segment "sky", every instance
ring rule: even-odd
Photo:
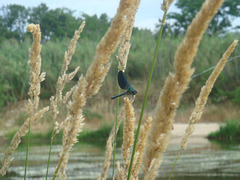
[[[105,13],[109,16],[107,17],[113,18],[116,12],[119,2],[119,0],[0,0],[0,7],[4,6],[2,5],[17,4],[22,5],[26,7],[35,7],[42,3],[45,3],[50,9],[61,8],[65,7],[76,11],[76,16],[80,16],[82,14],[80,13],[85,13],[89,15],[93,15],[96,14],[99,16],[104,13]],[[162,0],[141,0],[141,1],[135,20],[135,25],[133,26],[140,28],[144,28],[151,29],[153,32],[158,21],[158,19],[162,18],[163,14],[163,12],[160,8],[160,6],[162,2]],[[179,12],[179,10],[173,5],[170,7],[169,12]]]

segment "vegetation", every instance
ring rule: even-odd
[[[114,125],[102,125],[100,128],[94,131],[83,131],[83,132],[79,134],[78,139],[82,142],[86,142],[96,144],[100,144],[104,146],[105,146],[107,140],[112,129],[112,126]],[[119,147],[121,143],[122,145],[123,130],[123,126],[121,125],[119,129],[119,132],[117,136],[117,144]]]
[[[221,125],[218,131],[211,133],[208,135],[208,139],[212,140],[223,141],[235,141],[239,142],[240,140],[240,119],[235,119],[237,120],[230,120],[226,121],[224,125]]]
[[[108,138],[113,125],[111,124],[101,125],[97,130],[85,130],[81,133],[80,133],[78,137],[79,141],[87,143],[89,143],[97,145],[102,144],[100,145],[105,146],[105,144]],[[52,133],[50,129],[49,130],[47,133],[42,133],[40,132],[31,134],[31,142],[32,144],[39,143],[39,142],[49,144],[49,141]],[[117,144],[119,147],[121,143],[122,145],[122,138],[123,126],[121,125],[119,130],[120,130],[117,136]],[[8,132],[4,140],[6,142],[10,142],[14,135],[17,131],[16,130],[14,131]],[[54,143],[61,143],[63,133],[61,130],[54,138]],[[27,136],[23,136],[22,141],[24,144],[25,145],[27,141]]]
[[[77,63],[81,64],[81,69],[75,64],[69,65],[76,48],[77,42],[85,25],[85,20],[75,32],[66,51],[62,56],[64,61],[61,67],[58,62],[59,58],[57,53],[63,50],[61,42],[68,41],[68,31],[63,29],[69,26],[73,12],[59,9],[49,11],[43,4],[41,8],[43,16],[34,18],[44,26],[43,36],[44,40],[51,39],[50,44],[41,41],[41,30],[38,24],[29,24],[26,29],[33,35],[33,42],[29,52],[29,85],[21,86],[23,90],[18,93],[17,89],[8,89],[8,81],[15,85],[15,79],[20,79],[22,83],[27,80],[21,78],[27,76],[25,63],[11,60],[13,55],[8,53],[22,43],[26,43],[26,47],[30,46],[27,33],[5,22],[12,22],[16,19],[2,18],[2,23],[10,26],[3,26],[6,34],[14,32],[19,35],[8,48],[7,54],[2,49],[3,65],[10,62],[11,66],[7,67],[12,71],[17,70],[21,64],[25,67],[23,71],[17,74],[13,79],[8,79],[1,74],[5,89],[2,90],[4,98],[3,105],[12,100],[4,97],[28,98],[27,110],[28,114],[25,120],[13,137],[3,159],[0,172],[1,176],[5,175],[13,160],[12,155],[20,143],[22,137],[28,133],[24,179],[27,179],[28,153],[30,142],[31,126],[39,120],[47,111],[51,112],[52,128],[49,155],[46,171],[46,180],[49,176],[48,171],[51,158],[52,143],[55,135],[63,129],[62,144],[59,154],[56,168],[53,176],[54,180],[58,174],[60,179],[66,179],[66,170],[71,150],[78,141],[79,136],[82,132],[81,138],[89,141],[100,135],[106,138],[106,131],[110,134],[107,141],[105,161],[102,173],[99,174],[98,179],[106,179],[106,175],[111,162],[112,153],[115,146],[113,142],[122,121],[123,123],[122,163],[117,161],[118,179],[138,179],[140,165],[144,173],[144,179],[155,179],[165,151],[168,145],[177,109],[180,103],[181,97],[188,87],[194,71],[192,65],[197,49],[205,49],[203,57],[213,60],[220,59],[201,91],[189,120],[189,124],[182,139],[181,146],[169,178],[170,180],[177,160],[181,153],[186,147],[189,136],[193,133],[194,125],[201,117],[203,110],[214,84],[225,64],[239,42],[235,39],[232,44],[224,42],[218,48],[224,50],[213,58],[208,51],[211,42],[205,47],[198,46],[210,22],[224,1],[206,1],[196,17],[189,26],[185,37],[166,36],[161,42],[165,45],[158,52],[161,36],[158,37],[157,43],[153,34],[146,30],[134,30],[136,38],[142,33],[146,33],[145,39],[149,35],[151,41],[133,42],[133,53],[129,55],[129,59],[137,60],[127,67],[127,75],[131,76],[142,85],[147,82],[142,80],[150,71],[139,121],[138,128],[135,135],[135,111],[133,105],[134,98],[124,98],[124,105],[117,115],[116,121],[111,130],[104,128],[94,133],[82,133],[86,114],[91,118],[97,115],[84,110],[89,99],[98,93],[110,69],[111,65],[115,65],[110,58],[119,45],[119,51],[118,55],[119,67],[109,73],[114,75],[119,70],[125,70],[130,46],[130,39],[135,16],[140,0],[127,1],[121,0],[116,14],[105,34],[97,45],[95,56],[91,53],[85,61],[81,61],[88,49],[83,54],[79,55]],[[167,76],[161,92],[157,89],[159,96],[153,115],[146,118],[143,116],[148,97],[152,77],[157,82]],[[11,6],[7,12],[13,12],[14,17],[23,16],[22,23],[28,20],[31,15],[21,7]],[[48,18],[63,22],[63,26],[56,24],[57,28],[49,31],[41,20],[50,22]],[[163,27],[167,12],[173,0],[164,0],[161,8],[164,12],[160,35],[163,31]],[[43,88],[43,98],[51,97],[48,105],[39,109],[41,84]],[[148,61],[151,44],[157,44],[152,65]],[[61,104],[68,110],[64,115],[64,120],[60,122],[59,113]],[[202,87],[200,76],[196,76],[197,82],[193,82],[191,91],[198,87]],[[109,89],[116,90],[111,84],[104,92],[103,96],[109,98]],[[155,61],[159,65],[155,66],[164,76],[153,74]],[[167,43],[168,37],[172,42],[182,40],[177,49],[169,46],[176,47],[176,44]],[[42,44],[48,47],[46,55],[41,56]],[[162,63],[173,64],[171,68],[158,62],[163,56],[166,60]],[[50,60],[41,69],[42,60],[50,56]],[[223,38],[235,36],[231,34],[221,37],[217,43],[218,45]],[[172,49],[176,50],[174,58],[169,61],[169,57],[173,55]],[[87,41],[81,46],[85,47],[90,38],[82,37]],[[45,81],[45,74],[42,70],[47,71],[49,78]],[[230,83],[228,79],[222,79],[225,84]],[[210,66],[201,62],[200,66]],[[79,70],[81,75],[74,77]],[[30,89],[25,95],[25,88]],[[5,41],[12,43],[8,40],[2,40],[3,45]],[[149,46],[140,46],[147,43]],[[202,53],[196,57],[201,58]],[[143,118],[145,124],[141,124]],[[111,178],[115,178],[114,172]],[[68,16],[64,16],[66,11]],[[101,17],[106,20],[106,16]],[[36,10],[40,15],[42,13]],[[94,99],[93,103],[98,101]],[[13,17],[9,15],[5,17]],[[156,56],[160,53],[160,57]],[[110,77],[109,81],[113,81]]]
[[[0,80],[1,84],[0,89],[0,107],[3,107],[17,101],[25,99],[28,97],[27,90],[29,86],[26,80],[28,77],[28,71],[29,67],[27,66],[28,58],[28,54],[27,53],[31,43],[30,39],[26,39],[21,43],[14,39],[5,40],[1,43],[0,54],[0,65],[5,68],[0,73]],[[151,44],[156,42],[153,35],[150,31],[140,30],[133,32],[131,49],[129,56],[128,68],[126,74],[136,81],[135,86],[138,86],[139,82],[147,78],[147,73],[151,59],[148,58],[147,52],[153,53],[154,49]],[[41,98],[50,98],[50,95],[53,94],[56,86],[55,80],[58,76],[61,69],[61,62],[63,58],[64,52],[70,39],[66,38],[56,41],[51,40],[45,43],[44,43],[41,55],[43,63],[42,62],[43,70],[48,75],[42,85],[42,89]],[[230,100],[239,103],[240,72],[238,68],[240,65],[239,57],[228,63],[216,84],[211,96],[215,102],[222,102],[225,100]],[[203,39],[193,65],[197,67],[196,74],[197,74],[215,65],[221,54],[238,34],[228,34],[223,37],[213,36],[210,38],[206,36]],[[153,84],[159,88],[163,85],[159,83],[159,77],[162,81],[167,75],[169,70],[172,70],[172,64],[177,46],[182,38],[176,38],[169,36],[162,37],[162,43],[167,46],[160,46],[159,53],[157,59],[156,70],[153,74]],[[86,73],[86,70],[93,58],[97,42],[86,39],[81,39],[76,48],[77,53],[73,57],[73,61],[69,68],[70,71],[80,64],[80,73]],[[199,92],[199,88],[203,85],[206,78],[210,72],[208,72],[194,78],[190,85],[191,91],[189,91],[184,99],[185,103],[193,100]],[[115,68],[110,70],[109,77],[103,88],[109,91],[109,94],[102,94],[104,98],[110,98],[110,94],[114,94],[112,90],[116,92],[114,80],[117,73]],[[113,66],[117,66],[114,55],[112,58]],[[154,96],[155,91],[150,91],[150,97]],[[232,57],[238,56],[238,52],[234,52]],[[207,47],[214,47],[214,50]]]
[[[167,28],[169,32],[173,32],[176,34],[183,33],[181,32],[186,32],[188,26],[191,22],[193,18],[199,10],[204,0],[199,0],[195,1],[189,0],[177,0],[175,5],[178,9],[179,7],[180,12],[173,12],[168,14],[167,18],[173,20],[175,20],[174,21],[173,25],[169,25]],[[223,4],[223,5],[219,10],[215,17],[212,20],[208,28],[208,32],[209,34],[213,34],[218,33],[218,34],[225,33],[229,28],[233,29],[233,27],[232,20],[240,16],[240,10],[238,6],[240,4],[240,0],[226,0]],[[239,30],[240,26],[236,26],[235,28]]]
[[[0,73],[0,107],[4,107],[18,101],[28,98],[27,90],[29,86],[25,81],[28,77],[28,64],[27,66],[28,56],[27,52],[31,43],[30,34],[25,31],[25,28],[28,23],[39,23],[41,27],[43,47],[41,55],[43,62],[43,71],[47,73],[47,78],[42,85],[42,89],[41,98],[50,98],[50,95],[54,93],[55,87],[55,80],[58,76],[61,69],[61,62],[66,48],[74,31],[82,20],[86,19],[86,26],[81,36],[81,40],[77,46],[77,52],[73,57],[73,63],[69,66],[69,71],[73,70],[76,66],[80,64],[80,73],[86,73],[86,70],[94,56],[96,45],[105,32],[110,23],[110,19],[104,13],[100,17],[84,14],[80,17],[75,17],[73,11],[64,8],[51,10],[44,4],[40,4],[39,6],[31,8],[26,8],[19,5],[12,5],[4,6],[0,9],[0,13],[3,14],[0,19],[0,46],[0,65],[5,67]],[[156,43],[155,34],[148,30],[141,30],[133,27],[133,32],[131,40],[131,49],[129,56],[128,69],[125,73],[137,82],[147,78],[151,59],[148,55],[149,53],[153,54],[155,48],[151,45]],[[238,37],[240,33],[226,33],[220,37],[215,32],[211,36],[207,35],[203,38],[193,64],[197,67],[196,74],[216,65],[216,61],[220,58],[222,53],[232,41]],[[229,63],[219,78],[211,95],[214,102],[221,102],[224,100],[230,100],[239,104],[239,88],[240,82],[239,59],[238,53],[233,53],[232,57],[236,57],[236,59]],[[162,85],[158,83],[159,79],[163,81],[168,74],[169,70],[172,70],[172,64],[174,57],[174,53],[178,45],[182,39],[181,35],[177,36],[171,31],[174,34],[166,34],[162,39],[164,46],[160,46],[157,59],[156,70],[153,74],[153,84],[161,89]],[[184,104],[194,100],[199,92],[199,88],[204,84],[204,81],[210,72],[209,72],[196,77],[190,84],[191,90],[184,99]],[[196,5],[192,1],[192,6],[185,7],[183,1],[178,1],[177,6],[187,12],[193,12],[188,16],[183,16],[190,20],[184,21],[189,23],[202,3],[199,0]],[[104,87],[107,91],[116,90],[113,82],[115,78],[117,69],[114,68],[110,70],[110,74]],[[224,6],[229,6],[231,11],[226,14],[234,14],[238,14],[238,9],[234,9],[232,4],[227,1]],[[154,96],[154,92],[150,92],[150,97]],[[105,93],[104,98],[109,98]],[[112,63],[116,67],[116,61]],[[181,22],[176,17],[177,22]],[[116,57],[112,56],[113,61]],[[217,20],[222,18],[216,18],[219,14],[215,18]],[[214,47],[214,49],[208,48],[209,47]]]

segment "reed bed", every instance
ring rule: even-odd
[[[141,168],[144,174],[143,180],[151,180],[156,178],[158,169],[162,162],[163,155],[168,145],[177,109],[180,103],[182,95],[187,89],[194,70],[191,66],[202,37],[208,26],[210,21],[224,1],[206,0],[201,9],[189,26],[185,37],[179,46],[175,55],[174,66],[174,72],[169,74],[161,91],[155,109],[153,116],[146,119],[143,125],[141,124],[145,105],[147,98],[149,87],[159,44],[161,37],[161,30],[155,53],[144,100],[137,131],[135,132],[135,113],[133,103],[134,98],[124,98],[124,105],[119,112],[119,99],[118,102],[115,123],[107,141],[105,161],[102,173],[95,179],[106,179],[108,170],[111,163],[111,158],[115,148],[116,142],[116,135],[122,121],[124,125],[123,132],[122,157],[124,163],[117,162],[117,178],[123,180],[128,179],[135,180],[139,179],[139,172]],[[71,73],[67,74],[68,67],[76,48],[77,42],[80,37],[80,33],[84,30],[85,22],[82,23],[71,41],[67,52],[65,52],[63,66],[57,82],[56,94],[50,98],[50,109],[52,113],[52,134],[49,155],[48,166],[50,161],[52,141],[56,133],[63,129],[62,145],[56,169],[53,178],[54,180],[59,174],[59,179],[67,179],[66,168],[71,150],[78,141],[77,137],[82,131],[85,119],[83,112],[88,99],[97,94],[105,79],[111,66],[110,58],[120,43],[118,55],[119,64],[117,69],[124,71],[127,66],[128,54],[130,50],[130,40],[136,12],[141,0],[120,0],[119,6],[109,28],[104,36],[98,44],[95,56],[85,76],[80,74],[77,84],[72,87],[64,96],[62,92],[67,82],[70,82],[77,73],[80,67],[76,67]],[[14,158],[10,158],[21,141],[21,137],[31,130],[31,124],[36,122],[41,117],[49,110],[48,106],[38,111],[40,88],[40,84],[45,78],[45,73],[41,73],[41,46],[40,42],[41,38],[40,26],[31,24],[27,28],[33,35],[33,45],[29,52],[30,77],[30,81],[28,110],[29,116],[12,140],[9,147],[6,151],[1,167],[0,173],[3,177]],[[194,131],[194,125],[200,118],[209,95],[217,78],[237,44],[235,40],[227,51],[226,51],[213,72],[202,89],[200,94],[196,102],[196,106],[192,114],[189,119],[189,125],[183,138],[178,156],[185,149],[189,137]],[[63,122],[58,121],[58,104],[65,104],[67,109],[67,113]],[[164,12],[164,19],[173,0],[164,0],[161,7]],[[113,159],[113,171],[112,178],[115,179],[114,168],[115,170],[115,163]],[[47,168],[46,179],[48,178],[48,167]],[[27,169],[27,157],[25,166]]]

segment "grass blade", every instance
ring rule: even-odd
[[[142,120],[145,107],[147,101],[148,93],[151,81],[154,68],[157,56],[159,46],[163,30],[163,28],[165,21],[167,13],[167,11],[165,11],[163,17],[161,27],[159,33],[159,34],[155,51],[154,56],[151,67],[151,69],[148,80],[143,103],[139,120],[138,125],[138,126],[134,143],[133,148],[130,164],[128,174],[127,180],[129,180],[131,175],[132,166],[135,153],[137,143],[140,132],[140,129]]]
[[[117,123],[118,119],[119,105],[119,96],[117,99],[117,106],[116,113],[115,128],[115,134],[114,143],[113,158],[113,173],[112,174],[114,180],[115,163],[115,159],[116,147],[117,131]],[[118,94],[120,94],[120,86],[118,89]]]

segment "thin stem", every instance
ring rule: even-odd
[[[172,170],[168,179],[169,180],[171,180],[171,175],[172,177],[173,171],[174,169],[178,159],[181,153],[182,150],[181,147],[176,158],[174,164],[172,168]]]
[[[151,67],[151,69],[148,80],[143,103],[139,120],[138,125],[138,126],[134,143],[131,159],[129,168],[127,180],[129,180],[131,175],[132,166],[135,153],[137,143],[140,132],[140,129],[142,120],[145,107],[147,101],[148,93],[151,81],[154,68],[158,51],[159,46],[162,34],[163,28],[165,21],[167,12],[164,12],[164,13],[159,34],[155,51],[154,56]]]
[[[63,155],[59,162],[56,170],[52,179],[52,180],[56,180],[55,179],[59,170],[61,164],[64,158],[64,157]]]
[[[25,168],[24,176],[24,180],[26,180],[27,168],[28,157],[29,149],[30,136],[31,130],[31,118],[29,118],[29,122],[28,137],[27,148],[26,153]]]
[[[114,178],[115,173],[114,175],[115,167],[115,158],[116,146],[117,132],[117,124],[118,118],[119,104],[119,96],[117,99],[117,106],[116,113],[115,128],[115,133],[114,144],[113,159],[113,174],[112,172],[113,176],[113,180]],[[120,86],[118,89],[118,94],[120,94]]]
[[[48,176],[49,165],[50,163],[51,151],[53,142],[54,130],[55,119],[53,125],[52,130],[51,139],[49,153],[48,160],[47,169],[46,176],[46,180],[47,180]]]

